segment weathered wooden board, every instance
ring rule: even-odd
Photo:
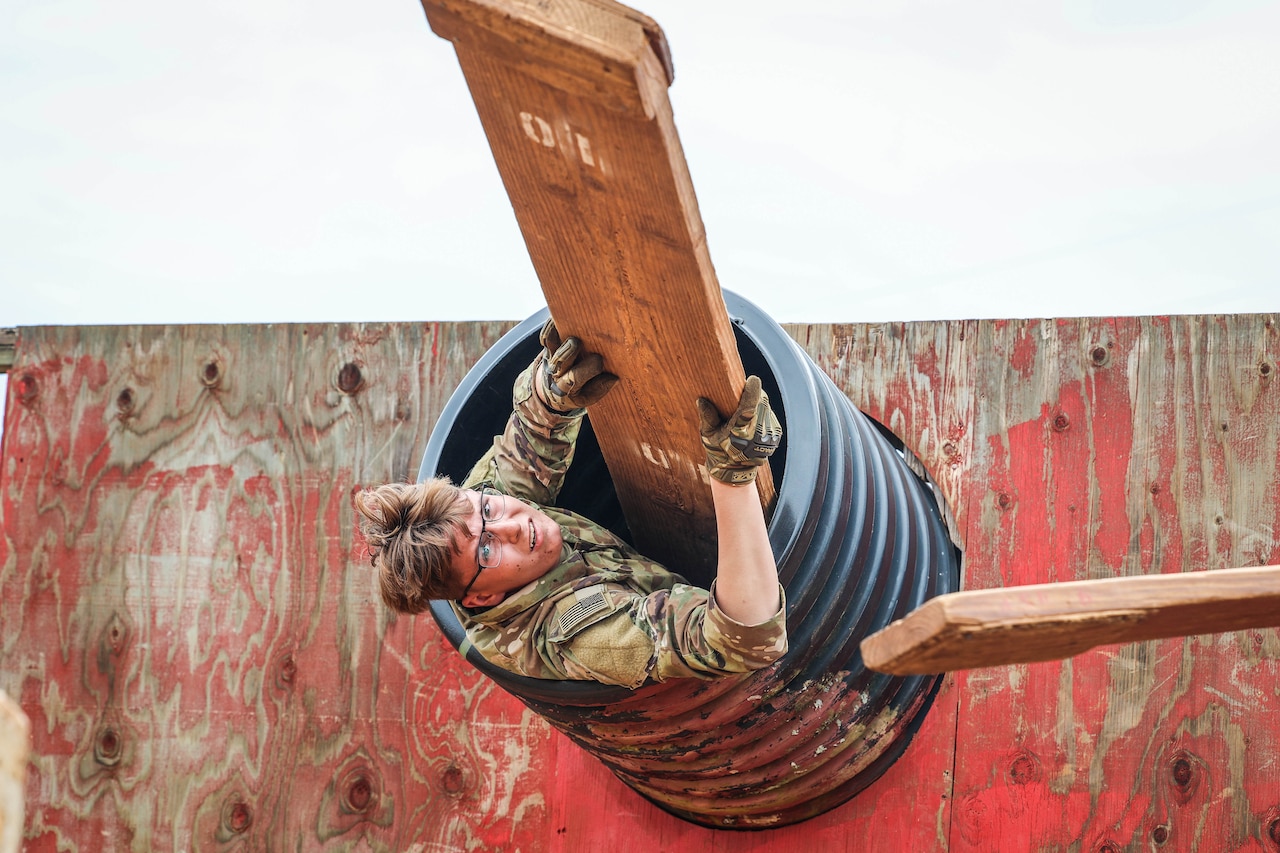
[[[390,620],[381,609],[352,519],[350,496],[360,485],[411,477],[430,427],[455,384],[506,324],[387,324],[383,325],[23,328],[10,381],[0,465],[0,684],[32,720],[33,755],[27,781],[27,850],[269,849],[474,850],[1084,850],[1123,849],[1280,851],[1280,637],[1270,629],[1099,649],[1066,662],[980,670],[950,678],[911,747],[880,781],[843,807],[799,826],[747,835],[698,828],[659,812],[510,698],[468,669],[426,618]],[[1280,352],[1274,317],[1231,317],[789,326],[789,331],[860,407],[894,428],[930,467],[953,508],[969,588],[1280,562],[1280,398],[1275,371]]]
[[[433,31],[452,41],[553,317],[563,333],[579,335],[621,379],[616,389],[590,412],[631,532],[642,551],[708,584],[716,565],[715,520],[693,401],[708,396],[726,413],[735,407],[745,379],[667,95],[671,69],[662,32],[653,20],[609,0],[423,0]],[[767,469],[756,481],[767,505],[774,492]]]
[[[24,329],[4,436],[0,681],[31,716],[35,749],[28,785],[28,850],[342,849],[360,842],[381,850],[408,850],[416,840],[453,848],[481,839],[490,849],[510,849],[543,811],[548,729],[522,707],[464,668],[427,619],[391,621],[376,600],[370,571],[352,527],[351,494],[358,484],[413,477],[428,429],[456,382],[506,325],[454,325]]]
[[[1164,574],[1143,574],[960,591],[937,596],[885,628],[861,640],[863,662],[872,670],[899,675],[926,674],[1064,659],[1099,646],[1280,626],[1280,565]]]
[[[977,588],[1122,575],[1178,572],[1277,563],[1280,525],[1280,393],[1274,372],[1280,348],[1274,317],[1244,316],[991,323],[977,329],[979,403],[973,410],[971,448],[958,460],[972,486],[963,497],[968,519],[967,586]],[[982,849],[991,837],[1002,837],[1010,849],[1161,849],[1217,851],[1278,848],[1280,795],[1280,642],[1272,629],[1101,648],[1067,661],[961,673],[952,849]]]

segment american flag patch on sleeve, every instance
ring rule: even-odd
[[[609,608],[604,592],[598,588],[593,591],[589,589],[575,591],[574,595],[577,600],[574,605],[561,613],[559,617],[559,628],[561,634],[568,634],[577,626],[587,619]]]

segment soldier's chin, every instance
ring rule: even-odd
[[[535,554],[541,555],[552,563],[547,568],[553,567],[558,560],[563,544],[563,538],[561,528],[549,516],[541,515],[531,519],[536,537],[534,548]]]
[[[537,548],[554,560],[558,560],[563,544],[563,536],[560,526],[548,518],[544,527],[539,529],[540,541]]]

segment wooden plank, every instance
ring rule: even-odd
[[[439,635],[429,617],[392,619],[377,599],[372,572],[354,527],[350,496],[360,486],[413,478],[431,425],[464,372],[510,325],[486,324],[126,327],[24,329],[7,416],[0,480],[0,687],[18,699],[33,723],[34,750],[29,781],[27,850],[296,849],[538,849],[549,729],[541,720],[473,671]]]
[[[901,675],[924,674],[1063,659],[1102,645],[1280,626],[1280,566],[1182,574],[1112,578],[953,593],[936,597],[860,643],[866,666],[881,672]]]
[[[617,389],[589,413],[638,549],[705,584],[715,574],[714,514],[705,474],[694,400],[707,395],[726,413],[734,407],[745,379],[666,92],[671,76],[663,35],[655,22],[625,7],[605,0],[423,0],[432,29],[453,42],[553,317],[564,335],[578,334],[622,380]],[[768,474],[758,480],[766,505],[774,492]]]

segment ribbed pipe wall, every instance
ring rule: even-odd
[[[676,680],[630,690],[588,682],[553,682],[516,676],[492,665],[470,648],[467,660],[606,764],[624,783],[669,812],[704,826],[747,829],[786,825],[820,814],[852,797],[878,777],[903,752],[924,716],[940,681],[937,676],[893,677],[866,670],[859,654],[859,641],[931,598],[958,588],[958,562],[931,490],[909,470],[890,438],[858,410],[773,320],[744,299],[724,293],[746,372],[760,375],[785,429],[784,444],[772,461],[778,492],[768,532],[788,599],[789,653],[774,666],[749,676],[708,681]],[[445,408],[425,451],[419,477],[447,474],[459,482],[507,422],[512,380],[535,356],[545,309],[512,330],[473,368]],[[629,532],[588,422],[559,502],[627,537]],[[447,603],[436,602],[431,612],[454,647],[461,647],[464,632]]]

